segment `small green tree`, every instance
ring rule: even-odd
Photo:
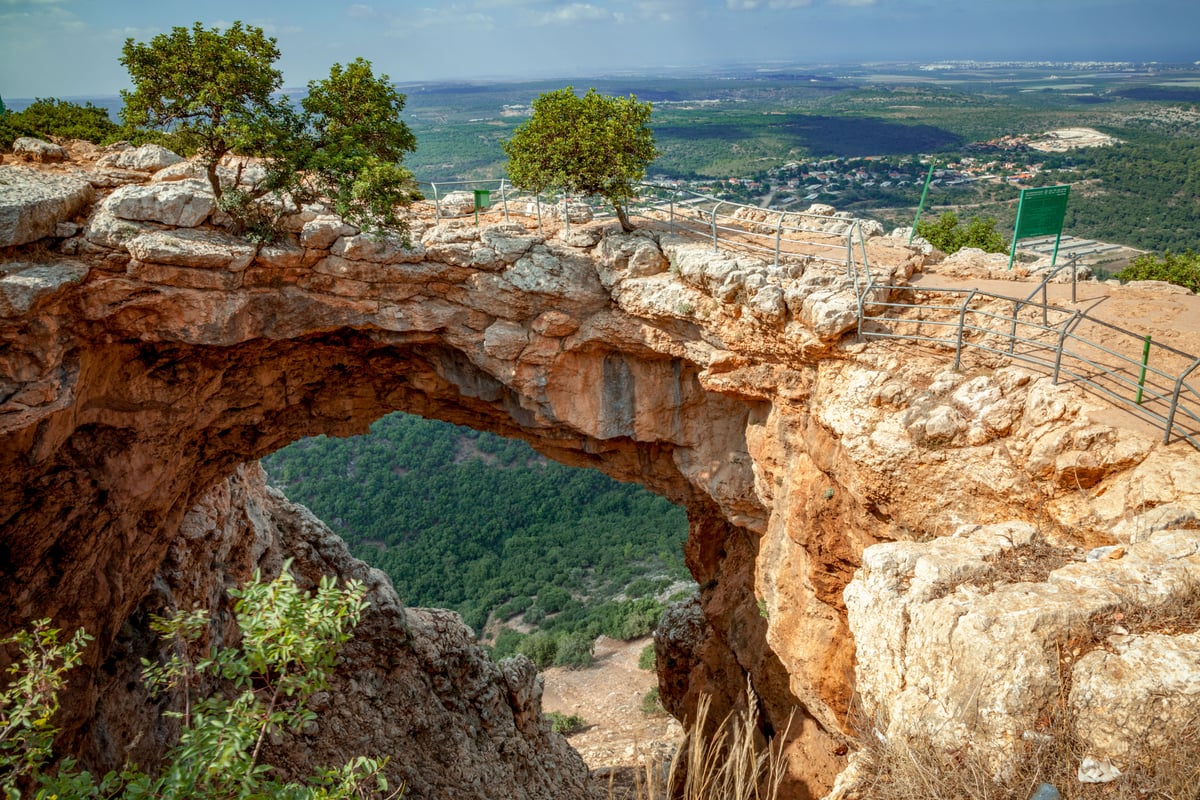
[[[272,98],[282,84],[282,74],[273,65],[280,55],[274,38],[265,36],[261,28],[244,26],[239,20],[224,30],[203,27],[198,21],[192,28],[176,27],[144,44],[126,39],[120,63],[127,68],[135,89],[122,92],[124,121],[131,126],[168,128],[197,151],[215,196],[223,195],[216,167],[224,155],[265,137],[264,130],[276,129],[290,112],[285,101]]]
[[[167,128],[200,158],[219,206],[233,218],[237,230],[260,240],[271,240],[289,199],[300,202],[328,197],[338,214],[351,223],[371,232],[394,231],[407,238],[407,227],[396,210],[421,197],[411,174],[399,164],[405,153],[415,151],[416,139],[400,117],[406,96],[396,91],[386,75],[375,76],[369,62],[359,58],[347,65],[333,64],[328,79],[310,82],[299,112],[277,93],[283,77],[273,65],[280,55],[273,38],[266,37],[261,29],[236,22],[223,31],[196,24],[190,29],[179,27],[142,45],[127,39],[121,62],[129,71],[135,90],[122,93],[126,124]],[[218,175],[218,163],[230,152],[261,157],[266,171],[265,179],[249,185],[223,186]]]
[[[288,187],[300,200],[323,196],[331,199],[337,213],[357,226],[376,231],[388,230],[406,232],[406,226],[395,210],[421,197],[412,174],[400,164],[405,154],[416,150],[416,137],[400,118],[407,96],[396,91],[386,74],[374,76],[370,62],[360,58],[345,66],[334,64],[327,80],[309,82],[307,96],[300,102],[304,111],[299,134],[289,146],[276,148],[275,183]],[[298,179],[294,185],[287,182],[290,175]]]
[[[44,762],[49,759],[56,730],[51,721],[59,706],[57,698],[66,681],[65,674],[80,662],[83,650],[91,637],[78,629],[66,643],[59,643],[60,629],[51,628],[49,618],[34,621],[31,630],[19,632],[0,640],[0,647],[15,645],[20,653],[7,670],[12,680],[0,695],[0,791],[11,800],[19,799],[21,783],[38,773]]]
[[[627,97],[604,96],[591,89],[581,98],[569,87],[543,94],[534,100],[532,117],[516,129],[503,146],[508,162],[508,175],[514,186],[532,192],[554,191],[600,197],[612,204],[624,231],[633,230],[624,205],[635,195],[637,183],[644,178],[647,166],[658,155],[650,125],[651,103],[639,103],[634,95]]]
[[[583,632],[575,632],[561,637],[557,643],[557,648],[553,662],[555,666],[561,666],[576,669],[589,667],[593,664],[594,638]]]

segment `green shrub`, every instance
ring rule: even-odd
[[[1200,256],[1189,249],[1182,254],[1166,251],[1161,257],[1151,253],[1141,255],[1123,270],[1114,276],[1124,282],[1136,280],[1155,280],[1164,281],[1187,288],[1194,292],[1200,292]]]
[[[594,639],[584,633],[574,633],[561,637],[558,641],[554,665],[573,668],[583,668],[590,667],[593,663],[593,657]]]
[[[21,112],[9,112],[0,117],[0,146],[10,148],[15,139],[22,136],[30,136],[42,139],[80,139],[98,143],[115,141],[121,128],[108,116],[107,111],[90,103],[81,104],[50,98],[39,98]]]
[[[340,589],[326,576],[311,597],[299,589],[285,567],[281,577],[264,583],[258,575],[242,589],[230,592],[242,638],[241,649],[217,649],[201,644],[208,627],[207,611],[199,610],[152,619],[152,629],[173,643],[173,655],[163,663],[143,662],[143,676],[152,694],[177,690],[187,697],[182,710],[163,712],[180,720],[180,741],[168,749],[158,774],[145,773],[131,765],[96,780],[67,757],[60,761],[54,776],[39,773],[57,732],[51,723],[66,671],[77,662],[88,637],[79,631],[64,645],[45,619],[0,643],[17,645],[22,653],[8,673],[15,676],[0,698],[0,787],[9,800],[22,797],[17,782],[40,785],[36,797],[219,798],[243,797],[356,798],[369,786],[386,791],[381,761],[358,756],[339,769],[318,769],[304,784],[282,783],[258,757],[265,738],[287,731],[296,732],[317,718],[305,705],[314,692],[326,688],[340,648],[350,637],[366,605],[363,585],[353,582]],[[209,697],[191,697],[192,688],[207,680],[222,679],[224,690]]]
[[[540,669],[544,669],[553,665],[557,652],[557,642],[551,634],[539,631],[521,640],[517,647],[517,652],[527,657]]]
[[[566,715],[560,712],[549,712],[546,716],[550,717],[552,731],[564,736],[569,736],[580,731],[586,727],[586,721],[581,717],[577,715]]]
[[[643,697],[641,703],[641,709],[644,714],[649,715],[656,715],[666,713],[661,703],[659,687],[654,687],[647,692]]]
[[[526,634],[507,628],[500,628],[491,649],[493,660],[498,660],[518,654],[521,641],[526,638]]]
[[[990,217],[973,217],[964,226],[953,212],[946,212],[934,222],[922,221],[918,223],[916,233],[944,253],[951,254],[965,247],[978,248],[991,253],[1006,253],[1008,248],[1004,238],[995,228],[996,220]]]
[[[639,669],[651,671],[656,670],[656,655],[653,643],[646,645],[639,654],[638,665]]]
[[[538,593],[537,604],[548,614],[553,614],[562,611],[563,609],[571,599],[570,594],[565,590],[556,586],[549,586]]]

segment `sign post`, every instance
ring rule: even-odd
[[[1014,263],[1017,239],[1028,237],[1056,235],[1051,267],[1056,261],[1070,189],[1069,184],[1021,190],[1017,215],[1010,252],[1009,271]]]
[[[909,238],[908,243],[911,244],[915,235],[931,180],[933,176],[935,161],[931,158],[930,164],[926,179],[918,207]]]

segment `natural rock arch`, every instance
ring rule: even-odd
[[[144,597],[206,597],[201,577],[243,578],[256,559],[277,565],[285,545],[264,539],[270,521],[286,521],[310,571],[323,566],[357,570],[316,522],[265,489],[244,464],[304,435],[357,433],[385,412],[401,410],[523,438],[552,458],[642,483],[689,509],[688,563],[701,586],[700,610],[668,621],[685,640],[670,656],[681,668],[662,677],[672,709],[684,716],[699,690],[733,703],[748,678],[761,697],[767,725],[779,731],[794,706],[803,709],[792,729],[793,787],[799,797],[821,795],[843,764],[857,656],[842,595],[869,544],[947,536],[961,525],[1027,520],[1090,542],[1155,505],[1200,508],[1200,481],[1173,483],[1162,475],[1200,474],[1196,456],[1090,420],[1079,392],[1000,361],[979,362],[954,373],[938,355],[890,344],[857,345],[841,336],[854,325],[857,296],[843,266],[800,262],[773,267],[658,231],[619,235],[598,224],[576,228],[570,240],[541,236],[519,224],[416,226],[413,246],[368,237],[315,210],[295,215],[282,243],[256,248],[209,227],[181,228],[178,212],[197,189],[184,182],[172,192],[124,190],[57,231],[66,260],[9,250],[0,273],[0,515],[0,634],[43,615],[70,629],[82,625],[98,636],[64,723],[77,749],[100,749],[112,717],[90,717],[100,692],[121,684],[123,664],[140,652],[127,623]],[[363,686],[392,691],[402,662],[418,688],[390,697],[400,703],[462,683],[470,699],[442,697],[487,733],[450,742],[458,758],[495,757],[488,780],[531,797],[583,796],[579,763],[544,769],[534,678],[470,659],[471,645],[446,617],[402,609],[389,589],[376,585],[377,616],[353,662]],[[868,245],[875,274],[907,275],[920,258],[896,241],[874,240]],[[450,770],[410,796],[467,791],[473,779]],[[429,717],[424,728],[451,737],[452,720]],[[409,629],[435,632],[446,645],[420,645]],[[108,741],[107,757],[120,759],[122,746]],[[156,217],[162,194],[176,204]],[[473,664],[444,675],[443,663]],[[393,639],[405,652],[384,653]]]

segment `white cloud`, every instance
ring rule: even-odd
[[[542,25],[563,24],[575,24],[581,22],[609,21],[617,19],[613,12],[589,3],[573,3],[540,15],[536,24]]]

